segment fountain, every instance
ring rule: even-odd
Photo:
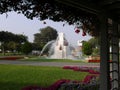
[[[65,59],[69,56],[67,55],[70,55],[70,49],[68,45],[68,42],[65,37],[64,33],[59,33],[54,46],[55,46],[54,49],[54,54],[50,57],[52,58],[56,58]]]
[[[63,33],[59,33],[57,39],[55,40],[49,41],[43,48],[41,52],[41,54],[42,56],[44,52],[46,49],[50,49],[48,51],[47,57],[48,55],[48,58],[61,59],[74,59],[72,58],[76,59],[74,58],[76,57],[72,56],[72,50],[73,50],[75,49],[71,46],[69,44],[65,37],[65,34]]]

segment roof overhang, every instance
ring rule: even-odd
[[[107,16],[107,17],[112,19],[120,23],[120,0],[73,0],[75,1],[71,0],[55,0],[56,2],[67,5],[68,6],[75,8],[79,10],[81,10],[91,14],[99,15],[103,12],[105,13],[103,14]]]

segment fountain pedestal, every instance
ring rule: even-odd
[[[55,43],[54,54],[54,58],[66,59],[70,52],[68,51],[70,51],[68,46],[68,42],[65,38],[65,37],[64,33],[59,33],[57,39]]]

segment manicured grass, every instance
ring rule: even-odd
[[[79,62],[81,63],[85,61],[82,60],[78,60],[66,59],[52,59],[43,57],[35,56],[29,56],[19,55],[17,56],[0,56],[0,60],[16,60],[29,61],[33,61],[46,62],[68,62],[75,63],[73,62],[78,63],[76,62],[80,63]]]
[[[77,63],[81,62],[80,63],[84,62],[80,60],[76,60],[66,59],[50,59],[37,57],[33,57],[35,58],[22,59],[25,61],[33,61],[46,62],[67,62],[76,63],[79,62]]]
[[[21,90],[22,87],[32,85],[36,85],[44,87],[46,87],[52,84],[56,81],[60,79],[66,79],[77,80],[81,80],[89,73],[74,72],[76,71],[69,70],[65,70],[59,67],[51,67],[35,66],[28,66],[20,65],[22,66],[18,65],[20,66],[14,65],[0,65],[0,90]]]

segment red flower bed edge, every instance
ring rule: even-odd
[[[88,63],[100,63],[100,60],[96,60],[92,59],[93,60],[88,60]],[[108,61],[111,62],[111,61],[112,60]]]
[[[21,56],[7,56],[5,57],[0,57],[0,60],[15,60],[25,58]]]

